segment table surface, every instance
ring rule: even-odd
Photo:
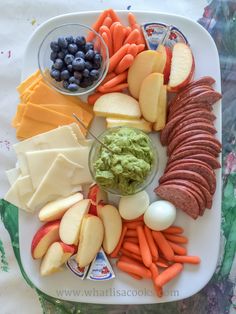
[[[182,313],[186,314],[209,313],[220,314],[236,312],[236,267],[235,262],[236,240],[236,154],[235,150],[236,140],[236,102],[235,98],[236,68],[235,64],[236,48],[235,40],[236,30],[236,2],[219,0],[208,1],[204,0],[157,1],[153,0],[137,1],[123,1],[113,0],[109,2],[109,7],[121,10],[142,10],[164,12],[182,15],[197,21],[207,29],[215,40],[220,56],[223,99],[222,103],[223,123],[223,194],[220,254],[216,271],[210,282],[198,293],[192,297],[178,302],[154,305],[107,305],[81,304],[61,301],[49,297],[31,288],[24,273],[20,263],[18,241],[18,214],[15,208],[6,208],[5,204],[0,201],[0,212],[2,220],[0,224],[0,290],[1,314],[56,313],[166,313]],[[23,55],[26,43],[30,35],[41,23],[54,16],[71,12],[99,10],[106,9],[108,4],[101,0],[89,0],[85,2],[81,0],[49,0],[34,1],[30,0],[0,0],[0,97],[1,101],[0,128],[0,196],[3,197],[8,187],[4,171],[13,167],[15,160],[11,145],[16,141],[14,131],[10,126],[10,122],[18,102],[18,96],[15,89],[20,80]]]

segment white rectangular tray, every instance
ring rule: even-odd
[[[189,239],[188,250],[189,255],[199,255],[202,261],[199,266],[186,264],[180,276],[166,285],[164,295],[161,299],[157,297],[153,288],[151,280],[138,281],[119,271],[114,267],[116,278],[107,282],[95,282],[87,280],[81,281],[66,268],[62,272],[43,278],[39,275],[39,262],[32,259],[30,252],[31,241],[40,224],[37,213],[33,215],[20,211],[19,216],[19,233],[21,258],[24,269],[35,286],[46,294],[61,299],[80,302],[111,304],[142,304],[168,302],[183,299],[196,293],[205,286],[213,274],[215,269],[218,255],[220,236],[221,206],[221,170],[216,170],[217,186],[212,209],[205,212],[204,216],[199,218],[195,221],[178,209],[176,224],[184,227],[185,233]],[[220,70],[218,53],[214,41],[204,28],[197,23],[183,17],[153,12],[134,12],[139,23],[152,22],[162,22],[176,26],[185,34],[192,48],[196,64],[195,79],[208,74],[216,79],[215,89],[221,92],[220,79]],[[79,23],[91,26],[100,12],[84,12],[58,16],[49,20],[40,26],[33,34],[28,43],[23,62],[22,80],[24,79],[38,68],[37,61],[37,54],[39,46],[45,35],[54,28],[66,23]],[[151,201],[157,199],[153,191],[158,183],[158,179],[163,172],[166,162],[166,151],[159,142],[159,135],[156,133],[151,135],[157,143],[160,162],[157,176],[148,190]],[[221,141],[221,101],[214,106],[214,113],[217,117],[215,124],[218,132],[217,137]],[[104,127],[103,119],[96,118],[92,127],[98,134]],[[124,23],[127,24],[127,11],[117,12]]]

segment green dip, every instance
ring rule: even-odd
[[[145,181],[150,172],[154,158],[150,139],[147,135],[134,129],[126,127],[122,127],[115,130],[109,134],[105,135],[102,139],[103,143],[113,152],[108,151],[105,147],[101,146],[100,147],[96,161],[94,162],[95,178],[96,180],[102,187],[112,189],[119,190],[123,194],[132,194],[136,192],[138,186]]]

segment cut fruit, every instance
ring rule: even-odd
[[[97,207],[99,204],[103,204],[107,203],[108,199],[107,197],[107,193],[100,188],[97,184],[94,184],[90,186],[88,194],[88,199],[92,200],[91,201],[91,204],[89,210],[89,214],[97,215]]]
[[[157,72],[161,68],[160,63],[162,59],[161,57],[161,53],[156,51],[151,50],[147,50],[138,54],[135,58],[133,63],[129,69],[128,74],[128,78],[127,78],[130,94],[137,99],[139,98],[140,88],[143,81],[149,74],[153,72]]]
[[[90,264],[100,249],[103,241],[104,235],[104,227],[102,222],[100,218],[94,215],[86,214],[83,219],[80,234],[80,240],[77,253],[76,260],[78,263],[79,267],[84,267]]]
[[[143,119],[135,120],[127,119],[123,119],[107,118],[106,120],[107,124],[107,128],[117,127],[122,126],[133,127],[141,130],[144,132],[148,133],[152,131],[152,127],[151,123]]]
[[[78,245],[79,239],[79,234],[81,226],[82,220],[85,214],[87,214],[91,203],[89,199],[84,199],[75,204],[67,210],[61,220],[59,231],[60,238],[64,243]]]
[[[60,271],[61,269],[60,267],[73,255],[75,251],[75,247],[73,246],[67,245],[62,242],[54,242],[48,249],[42,261],[40,268],[40,272],[41,276],[45,276]]]
[[[161,88],[158,102],[157,111],[157,116],[156,121],[153,125],[153,129],[156,131],[158,131],[162,130],[165,126],[166,122],[167,110],[167,86],[165,85],[164,84]]]
[[[100,97],[95,103],[93,109],[95,113],[97,116],[121,118],[136,119],[140,118],[141,114],[139,106],[139,104],[136,99],[132,97],[122,93],[109,93]]]
[[[158,104],[160,92],[162,86],[164,81],[163,74],[159,73],[150,73],[143,81],[140,90],[139,98],[141,111],[143,116],[147,121],[151,122],[155,122],[156,120],[158,108]]]
[[[157,51],[161,53],[162,57],[162,62],[160,62],[160,70],[156,72],[159,72],[164,74],[164,83],[167,84],[169,80],[170,70],[171,66],[172,52],[170,48],[163,45],[158,45]]]
[[[50,245],[54,242],[60,240],[59,233],[60,220],[50,222],[42,226],[36,233],[32,241],[31,248],[31,253],[33,258],[35,259],[39,259],[43,257],[46,253]]]
[[[72,195],[65,198],[62,198],[55,201],[50,202],[43,207],[40,211],[39,213],[39,217],[40,221],[44,221],[44,222],[48,221],[52,221],[61,218],[67,210],[69,208],[76,203],[83,199],[83,195],[80,193],[76,193]]]
[[[101,219],[103,223],[104,227],[104,238],[102,246],[103,246],[104,251],[108,254],[110,254],[114,250],[118,243],[121,235],[122,229],[122,220],[118,210],[115,207],[111,205],[106,205],[98,209],[98,215]]]
[[[172,55],[171,68],[169,81],[168,86],[168,90],[171,91],[176,92],[185,86],[191,81],[194,71],[195,67],[194,58],[191,50],[189,46],[183,43],[176,43],[173,48]]]

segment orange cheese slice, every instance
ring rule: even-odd
[[[13,119],[12,118],[12,123],[11,123],[13,127],[16,127],[14,128],[18,127],[20,122],[21,122],[26,106],[25,104],[20,103],[19,105],[18,103],[17,110],[17,111]]]
[[[40,70],[39,69],[36,71],[25,80],[18,86],[17,87],[17,92],[18,90],[19,94],[23,94],[26,90],[28,87],[32,85],[32,83],[35,83],[35,80],[39,78],[43,78],[42,77],[40,73]]]

